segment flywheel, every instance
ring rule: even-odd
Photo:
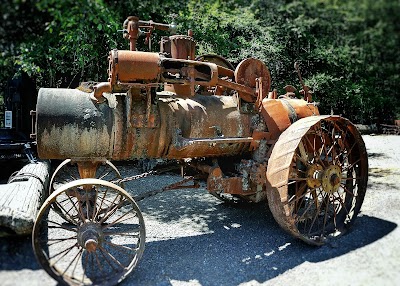
[[[360,134],[354,125],[346,119],[338,116],[312,116],[297,121],[281,134],[273,149],[268,162],[267,173],[267,196],[270,209],[275,219],[284,230],[310,244],[317,245],[323,244],[329,239],[343,234],[352,225],[360,210],[365,195],[368,177],[368,159],[364,142]]]

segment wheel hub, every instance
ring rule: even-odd
[[[101,243],[103,239],[103,233],[101,228],[99,224],[91,222],[86,222],[80,226],[78,230],[78,235],[77,237],[79,245],[85,249],[89,252],[95,252],[98,247]]]
[[[321,179],[323,171],[323,167],[319,164],[314,164],[310,166],[307,171],[307,183],[308,187],[312,188],[316,188],[321,186]]]
[[[324,191],[331,194],[338,191],[340,185],[341,177],[341,170],[339,166],[335,165],[332,165],[327,168],[324,171],[322,178],[322,187]]]
[[[324,169],[320,164],[314,164],[308,167],[307,173],[307,177],[306,181],[308,186],[313,189],[320,187],[327,193],[333,193],[338,190],[340,185],[341,171],[340,167],[336,165],[331,165]]]

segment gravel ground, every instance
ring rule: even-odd
[[[397,226],[400,222],[400,189],[397,184],[400,177],[400,136],[363,136],[369,155],[370,174],[367,193],[361,213],[355,223],[352,231],[340,239],[322,247],[311,247],[287,235],[277,224],[265,204],[260,204],[251,208],[235,208],[224,205],[207,193],[204,188],[177,190],[157,195],[139,202],[146,224],[146,248],[143,257],[135,271],[120,285],[192,285],[288,285],[294,282],[298,285],[397,285],[400,278],[400,231]],[[15,237],[11,238],[0,238],[0,285],[57,285],[40,267],[36,262],[31,248],[29,237]],[[161,176],[155,176],[129,183],[125,186],[134,196],[150,189],[155,189],[180,180],[179,176],[170,174]],[[117,166],[125,176],[137,173],[134,166]]]

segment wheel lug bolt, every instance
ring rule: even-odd
[[[340,178],[335,174],[334,173],[331,177],[331,183],[334,187],[335,186],[340,183]]]

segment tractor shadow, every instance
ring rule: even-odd
[[[148,224],[146,230],[151,236],[154,231],[162,233],[162,240],[151,239],[147,242],[143,258],[138,267],[121,285],[175,285],[174,282],[189,283],[180,285],[238,285],[245,282],[252,281],[265,282],[307,261],[312,262],[320,262],[344,255],[356,249],[361,248],[378,240],[387,235],[398,226],[394,223],[366,215],[359,216],[350,232],[336,240],[321,247],[313,247],[293,238],[284,232],[275,221],[271,213],[264,203],[245,208],[240,208],[228,206],[217,201],[210,195],[204,194],[205,190],[182,190],[161,195],[150,200],[141,202],[141,208],[144,213],[145,221],[147,216],[161,223],[155,231],[152,224]],[[196,234],[189,236],[179,235],[181,228],[193,229]]]

